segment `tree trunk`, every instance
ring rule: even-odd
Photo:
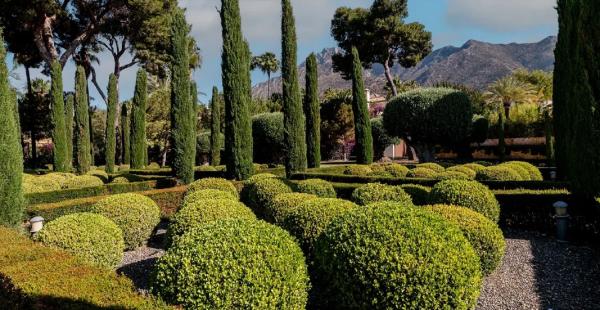
[[[271,96],[270,86],[271,82],[271,73],[269,70],[267,73],[268,77],[267,86],[268,87],[267,100],[269,100]]]
[[[510,110],[512,103],[508,101],[506,102],[504,102],[504,111],[505,119],[506,121],[510,120]]]
[[[433,146],[428,144],[420,143],[418,143],[413,145],[414,148],[417,154],[417,156],[419,160],[419,162],[433,162],[435,159],[435,151]]]
[[[398,94],[398,92],[392,75],[390,66],[389,65],[389,59],[384,62],[384,69],[386,78],[389,84],[392,91],[393,97],[397,96]]]

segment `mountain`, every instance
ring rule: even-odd
[[[430,85],[440,82],[448,82],[465,85],[479,89],[483,89],[492,82],[509,74],[515,70],[523,68],[531,70],[552,70],[554,66],[554,50],[557,40],[556,36],[550,36],[539,42],[522,44],[515,43],[507,44],[494,44],[472,40],[468,41],[461,47],[448,46],[435,50],[416,66],[408,69],[397,66],[393,67],[394,76],[406,81],[414,80],[423,85]],[[319,85],[321,93],[330,88],[351,88],[351,83],[342,79],[339,74],[333,72],[331,58],[338,50],[334,48],[328,48],[317,54],[319,79]],[[365,85],[375,93],[384,94],[383,88],[386,84],[383,67],[376,63],[371,70],[364,70]],[[255,85],[252,92],[256,96],[265,97],[267,93],[267,82]],[[271,85],[273,92],[281,91],[281,77],[276,77],[271,80]],[[305,66],[303,62],[299,67],[299,72],[302,88],[304,85]]]

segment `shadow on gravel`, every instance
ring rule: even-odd
[[[138,290],[143,291],[149,291],[149,279],[151,271],[158,258],[155,257],[139,261],[120,267],[117,272],[126,276],[131,279],[134,285]]]

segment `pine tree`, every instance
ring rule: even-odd
[[[116,128],[117,106],[119,101],[117,87],[117,77],[112,73],[109,78],[108,93],[106,128],[105,142],[106,144],[105,152],[106,172],[110,173],[114,173],[115,169],[116,147]]]
[[[318,84],[317,61],[315,53],[311,53],[306,60],[306,85],[304,103],[304,112],[306,116],[306,134],[307,156],[307,162],[308,168],[319,168],[321,159],[320,146],[320,127],[321,123],[320,118],[320,105],[318,91]]]
[[[75,124],[74,133],[75,141],[74,146],[76,150],[75,163],[75,170],[80,174],[85,174],[89,172],[92,160],[91,157],[91,149],[89,119],[87,85],[87,81],[85,71],[83,67],[79,66],[76,71],[75,90]]]
[[[130,129],[131,125],[131,112],[130,104],[124,102],[121,107],[121,120],[120,125],[121,123],[122,143],[122,152],[123,152],[122,156],[124,165],[131,165],[131,143],[130,145],[131,131]]]
[[[67,162],[67,141],[65,121],[64,98],[63,92],[62,67],[58,61],[53,61],[50,68],[51,80],[51,107],[52,129],[52,136],[54,147],[53,151],[54,161],[54,170],[60,172],[64,172],[68,171],[69,166]]]
[[[227,173],[230,178],[245,180],[253,174],[253,149],[252,132],[249,105],[251,101],[249,79],[250,61],[248,56],[247,47],[242,36],[239,0],[222,0],[221,17],[223,42],[222,63],[222,74],[225,108],[225,140],[225,144]]]
[[[212,93],[211,106],[211,143],[210,150],[211,148],[210,158],[212,166],[216,166],[220,165],[220,160],[221,144],[220,140],[221,130],[221,117],[220,113],[221,109],[221,101],[217,87],[213,87]]]
[[[282,0],[282,63],[283,97],[284,133],[287,154],[286,159],[286,175],[289,177],[292,173],[305,171],[307,164],[306,144],[305,137],[305,119],[303,112],[300,90],[299,89],[297,67],[297,48],[295,22],[293,11],[290,0]]]
[[[22,180],[23,166],[22,153],[15,114],[16,107],[12,92],[9,85],[9,75],[5,60],[6,52],[2,36],[0,31],[0,111],[4,111],[0,115],[0,157],[0,225],[13,226],[15,227],[19,225],[24,211],[24,200],[22,190]]]
[[[72,94],[68,94],[65,103],[65,119],[66,135],[67,155],[66,160],[68,167],[67,171],[72,171],[73,167],[73,161],[74,149],[73,142],[74,136],[73,138],[74,131],[73,133],[74,119],[74,97]]]
[[[144,69],[140,69],[137,74],[135,89],[132,105],[131,118],[131,138],[130,142],[131,146],[131,151],[130,156],[132,169],[141,169],[146,166],[147,162],[145,162],[147,149],[146,142],[146,115],[147,93],[147,75]]]
[[[353,109],[355,128],[355,151],[358,164],[371,164],[373,161],[373,142],[372,131],[364,83],[362,74],[363,69],[357,49],[353,47],[352,49],[353,67],[352,83],[353,97]]]

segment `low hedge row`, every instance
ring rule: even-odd
[[[95,267],[78,259],[64,251],[47,247],[33,242],[28,238],[11,229],[0,227],[0,294],[0,304],[6,309],[163,309],[174,309],[155,299],[146,298],[136,293],[134,286],[128,278],[118,275],[112,270]]]

